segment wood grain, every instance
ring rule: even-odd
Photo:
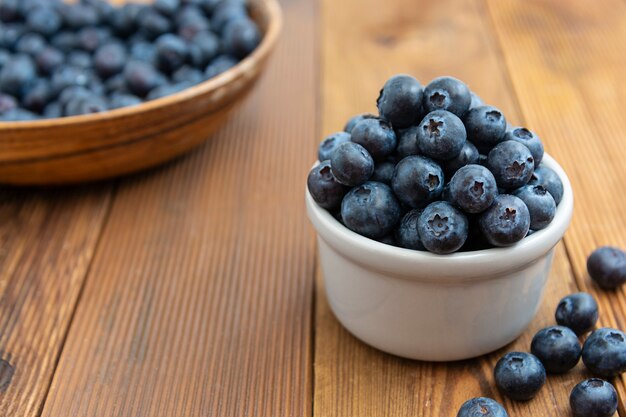
[[[62,190],[0,189],[0,416],[39,417],[73,314],[74,310],[110,206],[111,186],[105,184],[97,186]]]
[[[197,152],[163,169],[127,180],[121,185],[79,305],[43,411],[43,416],[250,416],[308,416],[312,409],[312,313],[314,262],[313,238],[305,217],[302,185],[314,154],[313,139],[316,135],[315,52],[315,9],[310,1],[292,0],[283,3],[286,20],[285,34],[258,90],[222,132]]]
[[[377,93],[387,77],[398,72],[409,72],[425,83],[435,76],[447,74],[463,79],[487,102],[500,107],[513,124],[523,124],[517,102],[488,11],[483,1],[475,0],[430,2],[396,1],[381,9],[372,1],[345,1],[340,4],[327,0],[323,2],[323,133],[339,130],[350,115],[366,111],[374,111]],[[552,377],[535,400],[523,403],[516,403],[503,399],[496,390],[492,375],[493,365],[503,353],[510,350],[529,350],[530,340],[538,329],[554,323],[554,310],[559,299],[577,289],[564,247],[559,245],[542,307],[529,329],[516,342],[496,353],[474,360],[445,364],[435,364],[404,360],[377,351],[356,340],[336,320],[330,311],[324,295],[322,279],[318,279],[316,321],[314,416],[453,416],[464,401],[476,396],[489,396],[503,401],[511,416],[570,416],[568,400],[570,389],[586,374],[581,364],[566,376]]]

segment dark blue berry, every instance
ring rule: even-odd
[[[372,114],[366,113],[362,114],[360,114],[356,115],[349,119],[344,128],[344,132],[351,133],[354,127],[361,121],[365,119],[377,119],[378,117]]]
[[[546,382],[546,372],[540,360],[532,354],[524,352],[510,352],[505,355],[497,362],[494,373],[496,384],[500,391],[505,395],[513,400],[520,401],[530,400],[536,395]]]
[[[136,96],[130,94],[116,93],[110,96],[109,101],[109,109],[115,109],[137,105],[142,103],[142,100]]]
[[[226,53],[237,58],[242,59],[251,53],[259,44],[261,40],[261,34],[255,22],[248,18],[242,18],[231,21],[224,27],[222,37],[222,47]]]
[[[99,76],[105,79],[117,74],[121,72],[126,64],[127,58],[126,49],[120,44],[115,42],[111,42],[100,47],[95,53],[93,61],[95,69]]]
[[[201,33],[206,32],[211,30],[211,25],[208,19],[204,15],[201,10],[197,5],[187,5],[180,11],[176,17],[176,24],[178,27],[178,35],[182,38],[188,41],[192,40]]]
[[[575,386],[570,395],[570,406],[574,417],[612,417],[618,409],[618,397],[615,388],[609,382],[596,378],[592,378],[581,382]]]
[[[48,75],[63,64],[65,60],[64,54],[59,50],[53,47],[48,46],[50,47],[46,47],[36,55],[35,60],[38,69],[41,74]]]
[[[152,43],[144,41],[140,41],[131,45],[130,50],[130,55],[134,60],[141,61],[151,64],[156,64],[157,56],[156,47]]]
[[[518,188],[528,183],[534,171],[534,160],[528,148],[518,142],[512,141],[504,141],[493,148],[489,153],[487,161],[487,166],[493,173],[499,187],[507,189],[513,189]]]
[[[146,96],[146,100],[153,100],[161,98],[175,94],[180,92],[192,86],[192,84],[188,82],[181,82],[183,83],[171,84],[164,84],[157,87],[150,91],[148,95]]]
[[[131,2],[125,4],[120,8],[114,9],[109,19],[109,23],[114,32],[119,36],[125,37],[136,31],[137,26],[137,18],[139,14],[146,6]]]
[[[495,179],[490,171],[486,168],[480,165],[472,164],[460,168],[454,175],[450,181],[450,197],[455,204],[467,213],[481,213],[490,207],[496,198],[498,191]]]
[[[614,289],[619,287],[626,282],[626,253],[617,247],[604,246],[595,250],[589,257],[587,261],[587,269],[590,276],[602,289]]]
[[[428,113],[421,122],[417,131],[417,143],[420,151],[426,156],[439,160],[449,160],[458,156],[466,140],[466,131],[462,121],[453,113],[443,110],[439,110]]]
[[[583,345],[582,356],[583,362],[589,371],[596,375],[609,378],[614,377],[622,373],[626,370],[626,335],[622,331],[610,328],[602,328],[592,332]]]
[[[43,78],[39,78],[26,88],[24,90],[22,101],[23,107],[33,112],[40,113],[50,101],[52,97],[52,90],[49,81]]]
[[[79,69],[91,69],[94,65],[92,57],[90,53],[83,51],[75,50],[70,52],[67,56],[67,64],[71,66],[75,67]]]
[[[246,8],[244,4],[240,2],[222,1],[214,8],[211,18],[211,26],[215,31],[220,32],[232,21],[240,19],[247,18]]]
[[[200,83],[204,80],[204,76],[203,72],[197,69],[187,65],[186,65],[176,70],[172,75],[172,81],[175,83],[181,83],[185,82],[187,83],[196,84]]]
[[[1,114],[0,115],[0,121],[7,122],[34,121],[38,119],[37,114],[21,108],[17,107],[9,110]]]
[[[36,33],[26,33],[20,37],[16,44],[15,49],[16,53],[22,53],[30,55],[32,57],[34,57],[46,47],[46,42],[45,38],[41,35]]]
[[[462,167],[467,165],[474,164],[478,164],[479,160],[479,153],[476,147],[470,142],[466,141],[463,145],[459,154],[455,157],[449,160],[442,162],[442,167],[446,176],[451,178],[454,173]]]
[[[162,14],[166,16],[171,16],[175,14],[179,9],[181,5],[180,0],[155,0],[153,5],[156,10]]]
[[[18,107],[18,103],[17,101],[13,96],[0,92],[0,115],[1,115],[10,110],[12,110]]]
[[[43,111],[42,116],[47,119],[58,118],[63,116],[63,106],[58,102],[52,102],[47,105]]]
[[[438,199],[442,195],[444,184],[444,177],[440,166],[432,160],[421,156],[408,156],[400,161],[396,166],[392,180],[392,187],[395,193],[403,203],[412,208],[421,208]]]
[[[539,166],[543,158],[544,152],[544,147],[539,137],[533,132],[523,127],[516,127],[507,131],[504,136],[503,140],[514,140],[526,146],[530,151],[534,159],[535,169]]]
[[[340,206],[345,195],[349,189],[345,186],[336,181],[331,171],[330,161],[325,160],[311,170],[308,176],[307,183],[308,189],[313,199],[320,207],[331,210]]]
[[[363,146],[353,142],[347,142],[339,145],[332,153],[330,160],[333,176],[341,183],[350,186],[356,186],[364,183],[370,179],[374,171],[374,162],[371,156]]]
[[[52,73],[51,80],[51,85],[54,95],[58,94],[66,88],[72,86],[84,87],[88,85],[89,81],[89,76],[85,70],[74,66],[61,66]]]
[[[497,108],[490,106],[480,106],[472,109],[468,112],[465,118],[465,123],[467,131],[467,138],[477,147],[480,152],[487,153],[495,146],[502,141],[505,135],[507,123],[503,113]]]
[[[529,211],[531,221],[530,228],[536,231],[547,227],[553,219],[556,213],[556,204],[548,191],[542,185],[526,185],[514,191],[513,195],[514,195],[521,199],[526,205]]]
[[[11,22],[16,20],[20,17],[19,4],[20,0],[4,0],[0,2],[0,21],[7,23],[7,22]]]
[[[471,92],[465,83],[453,77],[439,77],[430,82],[424,89],[423,104],[426,113],[436,110],[446,110],[453,113],[459,117],[463,117],[470,107],[471,101]]]
[[[381,160],[390,155],[394,152],[397,144],[397,139],[394,131],[388,122],[378,119],[365,119],[358,123],[352,131],[351,136],[352,141],[361,145],[366,149],[375,160]]]
[[[481,397],[477,397],[469,400],[463,404],[456,417],[509,417],[503,406],[494,400],[489,398]]]
[[[343,143],[350,142],[350,134],[343,132],[338,132],[330,135],[325,138],[320,144],[318,148],[318,160],[321,161],[329,160],[333,152],[339,145]]]
[[[412,76],[401,74],[393,77],[388,80],[383,87],[377,100],[377,106],[380,116],[396,128],[406,128],[418,122],[422,112],[423,89],[421,84]]]
[[[484,106],[485,104],[483,100],[476,94],[473,92],[471,92],[471,97],[470,110],[477,107]]]
[[[531,353],[540,359],[547,373],[563,373],[568,371],[574,367],[579,362],[582,349],[577,336],[573,331],[566,327],[562,326],[551,326],[543,329],[536,333],[531,342]]]
[[[515,196],[504,194],[500,194],[495,199],[493,205],[480,215],[479,220],[480,230],[490,244],[501,247],[511,245],[521,240],[527,235],[530,224],[530,215],[528,209],[522,200]]]
[[[127,86],[132,93],[140,97],[145,97],[149,92],[165,83],[165,79],[153,66],[141,61],[131,61],[126,66],[124,70],[124,74]]]
[[[109,28],[93,27],[87,27],[80,30],[77,34],[77,46],[81,49],[91,54],[97,50],[101,46],[108,42],[111,38],[111,34]]]
[[[420,127],[416,125],[405,129],[401,129],[397,131],[398,144],[396,149],[396,153],[399,158],[402,158],[413,155],[418,155],[420,152],[418,145],[417,133]]]
[[[444,201],[438,201],[428,205],[421,214],[418,221],[418,231],[421,242],[428,251],[439,254],[448,254],[458,251],[464,244],[468,236],[468,219],[464,214],[449,203]]]
[[[389,234],[393,229],[399,220],[401,213],[400,205],[390,188],[385,184],[374,182],[368,182],[352,189],[344,198],[341,205],[341,216],[346,226],[351,230],[364,236],[375,239],[381,238]]]
[[[56,48],[65,53],[72,51],[76,46],[78,41],[75,33],[74,32],[64,31],[65,32],[60,32],[52,37],[50,40],[50,45]]]
[[[139,12],[137,19],[138,25],[142,34],[145,35],[148,39],[152,40],[172,30],[172,24],[169,20],[152,8],[145,8]]]
[[[36,7],[27,14],[26,19],[26,23],[28,30],[45,36],[49,36],[57,32],[60,28],[62,24],[61,16],[51,7]]]
[[[2,48],[10,50],[14,50],[18,41],[22,35],[27,31],[24,25],[18,23],[4,24],[0,33],[0,48]]]
[[[227,55],[219,55],[212,60],[210,64],[206,67],[205,72],[205,78],[208,79],[218,76],[220,74],[225,72],[235,66],[237,62],[234,58]]]
[[[384,161],[376,164],[373,175],[372,174],[371,180],[374,181],[384,183],[391,186],[391,182],[395,168],[395,164],[390,161]]]
[[[220,40],[214,33],[207,31],[198,34],[192,39],[189,45],[189,57],[190,61],[195,67],[204,68],[210,63],[212,59],[216,57],[220,51]]]
[[[0,91],[18,97],[20,96],[25,86],[32,82],[36,77],[36,68],[32,59],[26,55],[16,55],[13,59],[4,65],[0,72]]]
[[[395,236],[398,246],[408,249],[419,250],[425,250],[425,248],[421,241],[418,230],[418,221],[423,210],[419,209],[413,209],[404,215],[396,229]]]
[[[540,185],[547,189],[554,199],[556,204],[558,205],[562,198],[564,190],[563,189],[563,185],[559,177],[556,172],[542,164],[534,170],[534,171],[529,184],[534,185]]]
[[[176,35],[168,34],[164,34],[157,39],[156,44],[157,61],[159,68],[168,73],[170,73],[178,69],[184,65],[188,56],[188,48],[186,42]]]
[[[583,292],[569,295],[560,300],[556,310],[555,317],[558,324],[570,328],[576,335],[581,336],[586,334],[594,328],[598,320],[599,314],[598,305],[594,298],[590,294]]]
[[[65,5],[61,10],[61,15],[65,23],[65,25],[72,29],[78,29],[90,26],[96,26],[99,22],[100,18],[97,9],[89,5],[81,3],[71,4]]]

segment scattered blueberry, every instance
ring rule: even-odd
[[[535,356],[529,353],[523,352],[509,352],[497,362],[494,373],[496,384],[500,391],[505,395],[513,400],[520,401],[526,401],[531,399],[536,395],[546,382],[546,372],[540,360]]]
[[[503,140],[514,140],[526,146],[530,151],[534,159],[535,168],[539,167],[544,155],[544,147],[539,137],[533,132],[523,127],[515,127],[505,133]]]
[[[423,210],[417,209],[413,209],[405,214],[401,220],[395,232],[395,239],[398,245],[403,248],[417,250],[425,250],[425,248],[421,241],[418,230],[418,224],[419,218]]]
[[[468,139],[474,143],[480,152],[487,153],[495,146],[503,140],[505,134],[507,123],[503,113],[497,108],[490,106],[481,106],[470,109],[465,118]]]
[[[339,145],[333,152],[330,159],[333,176],[341,183],[350,186],[355,186],[363,184],[370,179],[374,171],[374,161],[371,156],[363,146],[353,142],[347,142]]]
[[[598,309],[598,305],[594,298],[590,294],[583,292],[569,295],[560,300],[555,313],[555,319],[559,325],[568,327],[578,336],[584,335],[593,329],[597,323],[599,314]]]
[[[443,110],[436,110],[427,114],[421,122],[416,133],[418,147],[423,155],[439,160],[449,160],[458,156],[466,140],[466,131],[462,121],[453,113]]]
[[[393,153],[397,145],[397,139],[394,131],[389,123],[380,119],[366,119],[361,121],[352,129],[351,136],[351,141],[362,145],[376,161],[381,160]]]
[[[408,156],[400,161],[396,166],[392,180],[392,188],[396,195],[403,203],[412,208],[421,208],[440,198],[444,185],[444,177],[440,166],[430,159],[420,156]]]
[[[582,349],[577,336],[571,329],[563,326],[553,326],[542,329],[533,337],[531,345],[531,353],[540,359],[547,373],[563,373],[568,371],[574,367],[579,362]]]
[[[446,110],[453,113],[459,117],[462,118],[469,109],[471,102],[471,92],[465,83],[453,77],[440,77],[433,80],[425,87],[423,95],[423,104],[425,112],[430,112],[436,110]]]
[[[419,81],[409,75],[401,74],[393,77],[388,80],[383,87],[377,100],[377,106],[381,117],[396,128],[406,128],[416,123],[422,111],[423,88]]]
[[[530,228],[536,231],[543,229],[551,223],[556,213],[556,204],[550,193],[541,185],[525,185],[514,191],[513,195],[521,199],[526,205],[530,214]]]
[[[539,167],[535,168],[529,184],[534,185],[540,185],[547,189],[554,199],[556,204],[559,204],[562,198],[564,190],[563,189],[563,185],[558,175],[551,169],[541,164]]]
[[[530,215],[528,209],[522,200],[512,195],[500,194],[495,199],[493,204],[485,211],[480,215],[479,222],[480,229],[489,243],[495,246],[501,247],[511,245],[521,240],[527,235],[530,224]]]
[[[591,333],[588,337],[583,346],[582,355],[583,362],[588,369],[594,374],[607,378],[614,377],[622,373],[626,370],[626,335],[622,331],[610,328],[601,328]]]
[[[467,217],[450,203],[443,201],[438,201],[432,203],[426,207],[420,216],[418,222],[418,231],[421,242],[428,251],[439,254],[446,254],[455,252],[461,248],[465,242],[468,236],[468,221]]]
[[[474,398],[467,401],[463,404],[458,412],[457,417],[509,417],[503,406],[491,398],[479,397],[478,398]]]
[[[596,378],[592,378],[581,382],[575,386],[570,395],[570,406],[574,417],[612,417],[618,408],[618,399],[616,391],[612,384],[601,379]]]
[[[487,167],[491,170],[495,177],[499,187],[507,189],[513,189],[518,188],[528,183],[534,171],[534,160],[528,148],[518,142],[512,141],[504,141],[493,148],[489,153],[487,161]]]
[[[450,188],[450,197],[454,203],[466,212],[474,214],[483,212],[492,205],[498,193],[496,181],[492,173],[486,168],[480,165],[473,164],[464,166],[457,171],[449,182]]]
[[[354,127],[361,121],[365,119],[377,119],[378,117],[374,115],[367,113],[363,113],[365,114],[360,114],[356,115],[349,119],[344,128],[344,132],[351,133]]]
[[[626,253],[617,247],[604,246],[595,250],[589,257],[587,261],[587,270],[592,279],[603,289],[614,289],[619,287],[626,282]]]
[[[364,236],[375,239],[384,237],[391,232],[399,220],[401,213],[400,205],[390,188],[385,184],[374,182],[366,182],[366,183],[356,187],[349,191],[344,198],[341,205],[341,215],[345,225],[351,230]]]
[[[326,209],[333,209],[340,206],[343,199],[349,188],[337,182],[331,172],[330,161],[325,160],[312,169],[308,176],[307,183],[310,194],[317,204]]]

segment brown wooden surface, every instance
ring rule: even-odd
[[[626,118],[622,103],[626,102],[626,85],[620,81],[626,67],[626,1],[604,0],[595,8],[583,0],[443,0],[438,2],[397,0],[382,3],[372,0],[283,0],[286,30],[259,87],[225,128],[200,150],[167,166],[111,184],[50,191],[3,189],[0,197],[0,416],[52,417],[63,416],[339,416],[455,416],[462,401],[482,394],[504,401],[510,416],[570,416],[567,398],[574,384],[588,375],[581,364],[568,375],[551,378],[536,400],[516,404],[501,397],[493,385],[492,368],[501,353],[511,349],[527,350],[534,331],[553,322],[555,304],[562,296],[581,289],[593,292],[601,303],[601,324],[626,328],[625,291],[601,292],[591,285],[585,270],[586,255],[599,244],[626,245],[626,220],[622,209],[626,192]],[[488,102],[501,108],[513,124],[526,124],[541,135],[548,151],[564,166],[573,182],[576,202],[574,221],[563,243],[559,245],[542,309],[526,333],[513,344],[484,358],[447,364],[420,363],[383,354],[359,342],[340,326],[328,308],[316,263],[314,237],[305,216],[302,198],[306,173],[322,135],[341,129],[350,115],[373,110],[377,92],[388,76],[400,72],[410,72],[423,82],[446,73],[463,79]],[[616,381],[623,399],[624,381]]]

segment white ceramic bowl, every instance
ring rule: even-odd
[[[535,315],[541,300],[551,266],[555,246],[562,238],[570,222],[573,210],[573,196],[570,183],[564,171],[548,154],[542,162],[558,174],[563,184],[564,194],[553,221],[547,228],[537,232],[511,247],[440,255],[394,247],[371,240],[349,230],[341,224],[327,211],[318,206],[307,191],[306,202],[308,215],[317,232],[320,258],[328,300],[335,315],[350,332],[367,344],[389,353],[408,358],[429,361],[448,361],[472,358],[495,350],[511,342],[525,330]]]

